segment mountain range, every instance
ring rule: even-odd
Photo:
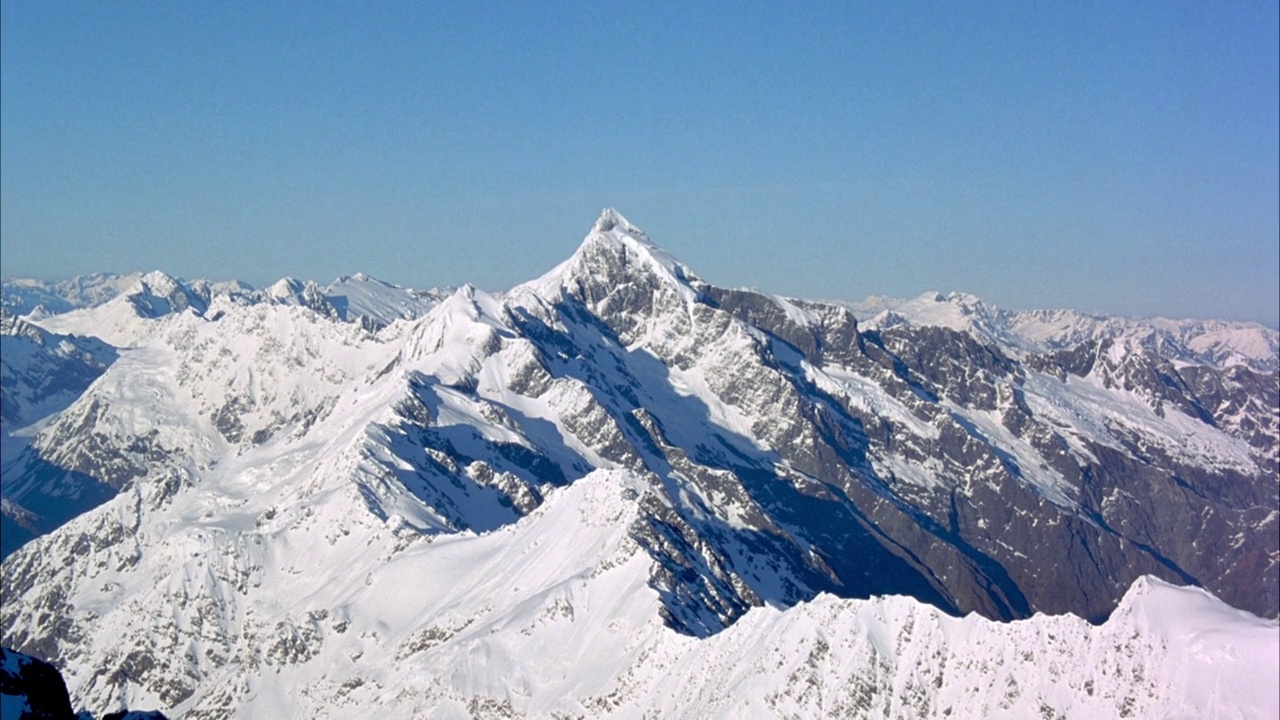
[[[50,283],[6,279],[3,288],[3,551],[0,638],[5,646],[60,666],[78,704],[161,707],[172,717],[340,716],[375,707],[396,716],[1017,717],[1280,715],[1280,370],[1280,333],[1252,323],[1105,318],[1069,311],[1006,311],[962,293],[851,302],[803,300],[708,284],[614,211],[606,209],[573,256],[541,277],[499,294],[472,287],[416,292],[355,274],[326,286],[286,279],[261,291],[240,283],[186,282],[157,272]]]

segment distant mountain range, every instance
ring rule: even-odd
[[[74,703],[160,707],[172,717],[348,716],[375,708],[395,716],[986,717],[1280,715],[1280,333],[1252,323],[1104,318],[1068,311],[1007,311],[962,294],[852,303],[789,298],[707,284],[614,211],[606,210],[573,256],[541,277],[503,293],[404,289],[357,274],[323,286],[286,278],[266,289],[148,275],[3,281],[3,547],[1,644],[62,667]]]

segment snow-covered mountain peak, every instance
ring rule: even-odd
[[[883,330],[904,324],[920,327],[940,327],[966,333],[983,342],[994,343],[1020,354],[1046,353],[1075,347],[1082,343],[1111,340],[1121,346],[1158,352],[1172,360],[1225,367],[1239,365],[1265,372],[1275,371],[1280,350],[1280,332],[1255,323],[1208,320],[1153,318],[1131,318],[1091,315],[1073,310],[1007,310],[964,292],[939,293],[930,291],[908,300],[873,296],[857,303],[840,303],[857,314],[866,329]]]
[[[437,290],[416,291],[395,285],[373,277],[359,271],[353,275],[339,277],[323,290],[324,297],[340,319],[350,322],[360,322],[366,329],[373,330],[386,326],[398,320],[410,320],[426,314],[445,294]]]
[[[269,286],[266,290],[267,295],[274,299],[284,299],[292,297],[303,290],[304,286],[302,282],[292,277],[284,277]]]
[[[1146,574],[1202,586],[1238,607],[1276,617],[1278,422],[1275,376],[1216,362],[1230,348],[1264,354],[1273,338],[1236,325],[1145,323],[1060,311],[1014,312],[957,292],[868,305],[878,314],[861,325],[852,306],[703,284],[616,211],[605,210],[572,256],[545,277],[506,293],[414,291],[355,274],[323,286],[285,278],[273,291],[222,297],[207,284],[176,282],[208,303],[207,311],[144,316],[126,298],[50,322],[129,340],[132,346],[58,395],[71,336],[2,337],[24,394],[10,402],[32,443],[0,468],[5,543],[26,528],[29,544],[2,548],[0,641],[63,665],[78,701],[160,704],[182,717],[340,717],[354,710],[394,716],[1003,717],[1208,717],[1255,704],[1236,685],[1271,691],[1258,717],[1274,717],[1277,625],[1235,622],[1205,594],[1134,580]]]
[[[125,300],[132,306],[140,317],[149,318],[156,318],[190,309],[201,315],[207,307],[207,299],[197,295],[179,280],[159,270],[154,270],[143,275],[136,284],[124,293]]]
[[[603,240],[611,244],[621,246],[646,262],[654,265],[664,273],[684,282],[694,277],[687,268],[664,249],[653,243],[645,233],[612,208],[606,208],[579,250],[579,254],[589,251]]]
[[[611,207],[606,207],[602,211],[593,228],[593,232],[602,233],[611,231],[616,229],[634,235],[642,236],[645,234],[631,223],[615,209]]]
[[[952,291],[946,295],[945,300],[956,304],[973,306],[984,304],[980,297],[973,294],[959,291]]]
[[[607,208],[572,256],[539,279],[513,289],[510,297],[518,297],[528,291],[554,303],[565,292],[594,307],[604,303],[608,307],[627,305],[634,312],[641,308],[634,303],[643,302],[649,315],[657,307],[671,309],[697,301],[702,295],[693,285],[701,280],[669,253],[649,240],[647,235],[611,208]]]
[[[134,347],[144,343],[157,330],[159,321],[171,315],[187,313],[203,316],[208,307],[208,299],[195,293],[179,281],[160,271],[154,271],[143,276],[136,277],[126,289],[105,302],[47,316],[29,317],[44,329],[54,333],[98,338],[118,348]]]
[[[1196,639],[1189,636],[1186,620],[1193,617],[1198,619],[1201,633],[1215,631],[1221,633],[1251,628],[1274,631],[1277,627],[1277,619],[1266,619],[1223,603],[1201,587],[1174,585],[1149,574],[1136,579],[1121,600],[1112,616],[1113,621],[1126,622],[1144,631],[1149,631],[1168,640],[1174,638],[1190,641]]]
[[[299,300],[310,297],[315,297],[318,301],[323,299],[325,292],[314,280],[302,280],[286,276],[269,286],[265,291],[267,297],[277,302],[282,302],[287,304],[308,304],[304,302],[299,303]]]
[[[439,302],[407,331],[406,342],[400,357],[421,371],[430,373],[449,383],[463,383],[478,369],[477,358],[489,356],[498,349],[500,334],[512,334],[503,321],[504,310],[501,301],[489,294],[470,285],[465,285]]]
[[[343,315],[327,298],[324,290],[313,281],[302,281],[286,276],[266,289],[266,297],[275,304],[294,305],[305,307],[310,309],[322,316],[337,320],[343,319]]]
[[[44,315],[63,313],[74,309],[101,304],[126,291],[137,283],[141,275],[137,274],[123,276],[104,273],[96,273],[59,281],[48,281],[26,278],[4,278],[0,280],[1,302],[8,311],[16,315],[27,315],[42,306]]]
[[[174,278],[159,270],[153,270],[146,273],[139,279],[137,284],[127,294],[139,291],[149,291],[159,295],[166,296],[178,290],[180,285]]]

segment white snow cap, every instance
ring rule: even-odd
[[[129,293],[141,292],[149,288],[152,292],[166,295],[170,294],[178,289],[178,283],[174,278],[159,270],[153,270],[143,275],[133,286]]]
[[[621,248],[623,252],[639,260],[659,276],[671,282],[679,293],[688,299],[694,298],[697,294],[689,285],[690,281],[699,280],[697,276],[665,250],[652,242],[646,234],[613,208],[606,207],[573,255],[537,279],[513,288],[507,296],[517,296],[523,292],[531,292],[546,298],[556,298],[567,279],[577,275],[590,276],[594,257],[602,250]]]
[[[575,256],[589,253],[592,245],[602,239],[629,248],[638,257],[647,259],[659,274],[670,278],[682,286],[697,276],[664,249],[653,243],[643,231],[631,223],[615,209],[607,207],[603,211]]]
[[[602,210],[600,216],[593,227],[592,233],[602,233],[617,229],[635,236],[644,236],[643,232],[633,225],[624,217],[613,208],[607,207]]]

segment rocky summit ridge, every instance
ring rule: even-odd
[[[1161,636],[1128,625],[1121,601],[1140,577],[1205,588],[1222,609],[1264,671],[1275,623],[1222,607],[1221,602],[1272,620],[1280,609],[1280,407],[1276,365],[1228,361],[1171,333],[1153,345],[1108,331],[1057,344],[1010,341],[1013,326],[929,324],[910,308],[878,308],[874,322],[859,322],[857,307],[718,287],[701,280],[613,210],[605,210],[575,254],[544,276],[497,295],[468,286],[449,293],[399,295],[360,277],[364,306],[404,312],[384,323],[342,314],[327,293],[298,282],[263,296],[225,296],[150,315],[105,303],[31,321],[56,334],[106,312],[131,333],[80,392],[25,434],[21,452],[4,460],[5,520],[21,515],[36,535],[0,565],[2,644],[62,666],[74,699],[91,707],[120,699],[187,717],[250,716],[297,706],[309,717],[367,705],[474,715],[625,715],[658,702],[659,687],[700,662],[731,666],[719,649],[795,625],[830,628],[781,649],[776,669],[755,655],[749,675],[777,691],[743,704],[688,686],[709,715],[732,716],[731,708],[796,708],[801,715],[933,716],[949,707],[964,714],[1153,710],[1206,708],[1221,695],[1190,696],[1153,664]],[[1010,633],[1126,634],[1116,657],[1077,677],[1056,654],[1057,674],[993,673],[948,630],[910,651],[901,643],[964,615],[991,643],[1016,642]],[[930,652],[951,670],[917,678],[900,662]],[[39,523],[53,505],[82,512]],[[530,654],[562,646],[547,666]]]

